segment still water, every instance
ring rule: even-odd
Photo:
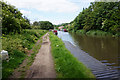
[[[111,66],[112,67],[120,70],[120,64],[119,66],[120,60],[120,54],[119,56],[120,50],[119,46],[120,42],[120,38],[117,39],[112,37],[95,37],[83,35],[79,35],[74,33],[70,33],[66,32],[58,31],[58,37],[65,41],[69,41],[74,45],[78,47],[86,52],[90,55],[92,56],[103,63],[108,66]]]

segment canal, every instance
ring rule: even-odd
[[[120,70],[120,64],[119,66],[120,58],[119,51],[120,49],[119,48],[120,38],[118,39],[111,37],[95,37],[83,35],[76,34],[74,33],[70,33],[66,32],[58,31],[58,37],[62,39],[64,41],[68,41],[72,43],[72,44],[80,49],[81,49],[86,52],[93,57],[100,61],[106,65],[114,68]]]

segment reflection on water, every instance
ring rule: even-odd
[[[74,46],[76,44],[72,38],[72,36],[67,32],[58,31],[58,37],[62,39],[64,41],[68,41],[72,43]]]
[[[120,59],[120,55],[118,53],[120,52],[118,48],[119,48],[120,38],[118,39],[117,39],[110,37],[93,37],[82,35],[83,36],[73,33],[69,33],[71,34],[64,32],[58,32],[58,37],[59,37],[63,40],[69,41],[73,44],[77,46],[86,52],[90,54],[88,55],[90,55],[99,60],[105,64],[112,67],[117,68],[119,68],[120,70],[120,64],[119,66]]]

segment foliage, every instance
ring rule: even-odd
[[[106,32],[101,30],[91,30],[87,31],[83,29],[81,30],[77,30],[76,33],[80,35],[95,36],[98,37],[103,37],[110,36],[115,37],[119,37],[120,33],[120,32],[117,32],[117,33],[113,35],[114,34],[110,32]],[[72,30],[72,32],[73,32],[73,31]]]
[[[16,33],[16,32],[20,33],[22,29],[29,29],[30,28],[30,24],[29,20],[25,17],[22,17],[22,13],[17,9],[13,6],[11,5],[9,5],[4,2],[0,1],[0,4],[2,4],[2,32],[5,34],[7,34],[11,32]]]
[[[50,33],[50,39],[51,43],[52,53],[54,59],[55,65],[55,69],[57,73],[57,77],[60,78],[84,78],[88,79],[91,78],[95,78],[94,76],[89,69],[85,67],[86,66],[77,60],[71,53],[69,53],[71,52],[66,49],[64,44],[61,39],[60,39],[55,35],[51,32]]]
[[[74,19],[75,20],[71,22],[71,25],[69,29],[71,31],[72,29],[75,33],[78,29],[79,30],[83,29],[87,31],[92,30],[100,30],[110,32],[114,34],[118,34],[116,33],[120,32],[120,25],[119,27],[120,23],[119,24],[120,20],[120,6],[119,8],[120,2],[92,2],[90,6],[88,8],[84,9],[83,10],[83,11],[79,13],[79,15]]]
[[[30,49],[32,49],[33,46],[39,38],[47,32],[48,31],[40,30],[27,30],[29,29],[22,31],[21,34],[17,34],[11,35],[13,34],[5,35],[3,33],[2,40],[2,44],[3,42],[2,47],[3,50],[7,50],[9,54],[9,60],[10,58],[9,62],[3,61],[3,65],[2,63],[3,68],[3,72],[2,74],[3,78],[7,78],[11,75],[15,68],[16,68],[21,64],[24,59],[25,59],[26,55]]]
[[[54,29],[54,27],[52,23],[48,21],[41,21],[39,22],[40,24],[41,29],[49,30],[50,29]]]
[[[91,30],[85,33],[88,35],[95,36],[95,35],[98,36],[112,36],[112,33],[99,30]]]
[[[42,29],[47,30],[55,28],[54,27],[54,26],[51,22],[47,21],[38,21],[40,22],[35,21],[33,24],[33,27],[31,28],[36,29]]]
[[[69,32],[70,31],[74,30],[74,23],[70,23],[72,24],[68,27]]]
[[[75,33],[84,34],[87,32],[85,30],[77,30],[77,32]]]
[[[64,29],[68,29],[69,25],[68,27],[69,23],[61,23],[63,24],[55,25],[53,26],[57,29],[59,28],[57,27],[64,26]]]
[[[39,22],[35,21],[34,23],[33,21],[33,26],[39,26]]]
[[[65,26],[69,24],[70,23],[61,23],[63,24],[55,25],[55,27]]]
[[[40,28],[40,23],[36,21],[34,23],[33,21],[32,29],[40,29],[41,27]]]

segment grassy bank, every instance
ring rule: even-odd
[[[16,69],[18,67],[27,56],[28,53],[31,48],[32,50],[32,48],[39,38],[47,32],[48,31],[42,30],[25,30],[20,34],[15,34],[11,35],[13,34],[5,35],[3,33],[2,40],[2,48],[3,50],[7,50],[9,54],[9,62],[5,61],[3,61],[2,66],[3,67],[2,72],[2,76],[3,78],[7,78],[11,75],[15,68]],[[29,58],[33,58],[35,56],[34,53],[33,53],[31,57]]]
[[[50,31],[50,36],[51,46],[52,50],[51,51],[54,59],[55,65],[55,69],[57,73],[57,77],[60,78],[88,78],[86,79],[90,78],[94,78],[94,76],[89,69],[75,58],[71,53],[69,53],[71,52],[66,49],[64,44],[61,39],[60,39],[55,35],[51,32]]]
[[[82,29],[83,30],[77,30],[76,33],[82,35],[95,36],[103,37],[108,36],[115,37],[119,37],[120,35],[120,33],[118,33],[114,34],[110,32],[106,32],[101,30],[92,30],[86,31]]]

